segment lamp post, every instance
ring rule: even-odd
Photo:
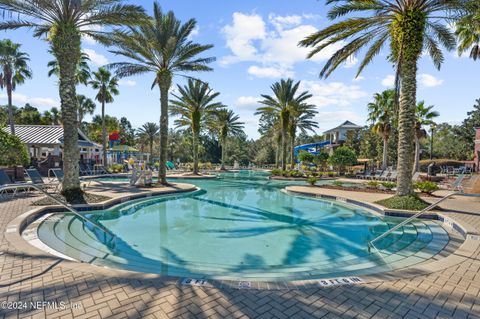
[[[431,135],[430,138],[430,160],[434,159],[433,158],[433,146],[434,132],[436,128],[436,124],[434,123],[433,122],[430,126]]]

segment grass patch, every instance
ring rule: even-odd
[[[83,192],[82,195],[82,199],[83,199],[82,203],[86,203],[90,204],[102,202],[107,200],[111,198],[111,197],[85,192]],[[57,203],[50,198],[49,197],[45,197],[32,203],[33,206],[43,206],[58,205],[58,203]],[[65,202],[65,198],[63,195],[55,194],[53,196]],[[79,203],[81,202],[76,202]]]
[[[423,200],[417,196],[413,195],[406,196],[395,196],[375,202],[387,208],[394,209],[406,210],[419,211],[424,209],[430,205],[430,204]]]

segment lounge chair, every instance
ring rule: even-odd
[[[37,169],[26,169],[25,172],[26,174],[33,184],[40,186],[45,189],[54,189],[54,192],[57,192],[60,185],[60,183],[58,182],[53,182],[45,183],[45,182],[40,174]]]
[[[80,163],[79,167],[80,171],[80,175],[92,175],[92,171],[88,165],[81,163]]]
[[[7,194],[6,190],[1,187],[12,186],[16,184],[14,183],[13,183],[8,175],[2,170],[0,170],[0,198],[1,198]],[[13,193],[10,195],[12,195],[12,199],[16,194],[18,189],[14,189]]]
[[[96,175],[109,174],[104,165],[99,164],[95,164],[93,170],[93,174]]]
[[[60,168],[52,168],[54,169],[49,169],[48,173],[49,179],[50,177],[52,181],[53,180],[59,183],[61,183],[62,182],[64,178],[64,174],[62,169]]]

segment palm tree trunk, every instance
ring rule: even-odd
[[[281,160],[282,170],[286,170],[287,154],[287,137],[288,127],[289,115],[287,112],[283,113],[282,114],[282,120],[281,118],[282,124],[282,130],[281,135],[282,133],[282,155]]]
[[[388,165],[388,137],[389,136],[385,135],[383,137],[383,154],[382,165],[382,169],[386,169]]]
[[[291,169],[294,169],[295,161],[294,151],[295,139],[295,133],[291,132],[291,150],[290,157]]]
[[[11,80],[11,75],[10,75],[9,79],[7,74],[7,88],[8,108],[8,115],[11,134],[15,135],[14,118],[13,111],[12,94],[13,90]]]
[[[401,76],[402,82],[400,92],[399,114],[398,125],[399,129],[398,136],[398,152],[397,175],[397,195],[402,196],[413,194],[412,183],[412,156],[414,151],[413,146],[415,117],[416,97],[416,84],[417,62],[416,58],[404,59],[401,69]]]
[[[161,109],[160,122],[160,141],[159,168],[159,172],[158,179],[160,184],[164,185],[168,185],[166,178],[166,161],[167,157],[168,137],[168,93],[171,86],[172,80],[172,75],[167,71],[163,71],[159,76],[160,98]]]
[[[221,170],[225,170],[225,164],[226,146],[226,138],[222,137],[222,141],[221,143],[222,147],[221,156]]]
[[[192,136],[193,155],[193,174],[197,175],[198,173],[198,132],[192,132],[193,138]]]
[[[107,133],[105,119],[105,103],[106,102],[102,101],[102,137],[103,157],[103,164],[106,168],[107,166]]]
[[[153,163],[153,139],[150,139],[149,143],[150,159],[150,163]]]
[[[412,174],[413,174],[419,171],[420,167],[419,168],[420,154],[420,139],[417,133],[414,134],[415,148],[415,153],[413,169]]]
[[[62,184],[62,191],[68,202],[79,200],[82,193],[80,186],[79,175],[79,160],[80,156],[78,144],[78,135],[76,85],[75,73],[77,64],[80,57],[80,34],[75,30],[68,27],[63,28],[59,27],[52,41],[52,49],[58,62],[60,72],[59,81],[59,92],[61,103],[62,121],[64,134],[63,161],[64,178]]]

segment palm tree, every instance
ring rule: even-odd
[[[0,30],[12,30],[25,27],[34,30],[34,37],[44,37],[50,45],[50,49],[58,62],[59,70],[59,93],[61,102],[62,120],[64,132],[63,164],[64,174],[62,189],[67,201],[82,200],[79,176],[79,158],[77,118],[76,79],[75,75],[81,55],[81,36],[87,36],[98,41],[108,44],[107,37],[109,33],[106,27],[113,26],[136,25],[145,21],[144,9],[140,6],[123,4],[121,0],[60,0],[38,1],[10,0],[0,0],[0,10],[4,12],[4,16],[10,16],[11,20],[0,22]]]
[[[85,97],[87,96],[81,95],[77,95],[78,107],[78,126],[80,127],[86,114],[90,114],[91,115],[93,114],[96,107],[96,106],[92,99]]]
[[[227,149],[227,138],[230,136],[236,136],[240,135],[243,131],[244,123],[239,121],[239,116],[235,114],[232,110],[222,109],[216,112],[215,124],[218,131],[219,141],[221,145],[222,149],[221,156],[221,170],[225,170],[225,157]]]
[[[160,120],[160,141],[159,180],[161,184],[167,185],[166,176],[166,164],[168,143],[168,94],[172,84],[172,80],[175,75],[187,72],[202,71],[212,71],[207,65],[216,59],[212,57],[199,59],[198,55],[213,47],[213,45],[200,45],[191,41],[190,36],[196,25],[196,20],[192,19],[183,24],[176,18],[173,12],[163,13],[158,3],[154,1],[154,16],[149,23],[139,27],[129,29],[129,32],[117,32],[112,40],[119,49],[111,52],[135,60],[131,63],[114,63],[109,66],[115,68],[118,76],[123,77],[153,72],[155,76],[152,87],[159,85],[161,111]]]
[[[82,84],[86,86],[91,77],[90,70],[88,63],[90,59],[87,53],[81,52],[79,60],[77,66],[76,70],[75,77],[76,84]],[[53,74],[59,77],[60,72],[59,65],[56,59],[48,62],[47,67],[49,68],[48,75],[50,78]]]
[[[454,36],[443,22],[456,7],[457,1],[449,0],[445,1],[405,0],[374,0],[370,1],[358,0],[329,0],[326,2],[336,4],[328,13],[329,19],[336,19],[352,13],[359,13],[359,17],[351,17],[327,27],[309,36],[299,43],[303,47],[314,47],[308,56],[310,58],[331,45],[341,43],[351,38],[344,46],[333,54],[320,72],[320,76],[326,78],[340,65],[348,59],[362,51],[366,52],[365,56],[360,63],[357,75],[379,54],[386,43],[390,43],[390,51],[389,60],[395,64],[400,85],[400,97],[398,109],[399,139],[398,145],[397,184],[397,195],[408,195],[413,192],[412,183],[412,158],[414,133],[415,115],[418,61],[424,49],[431,56],[436,67],[440,68],[444,58],[440,45],[452,51],[456,44]]]
[[[146,122],[142,127],[138,129],[138,135],[148,140],[149,148],[151,159],[153,158],[153,145],[155,138],[156,138],[160,128],[159,128],[158,124],[151,122]]]
[[[290,158],[291,168],[293,169],[295,164],[295,160],[294,151],[297,129],[300,129],[301,132],[305,134],[309,131],[314,132],[314,128],[318,128],[318,125],[313,119],[318,112],[316,111],[316,107],[313,105],[305,103],[294,103],[291,105],[290,118],[289,129],[289,133],[291,144],[291,151]]]
[[[466,9],[466,13],[459,19],[455,25],[456,29],[455,33],[459,41],[458,52],[460,56],[466,51],[470,50],[470,56],[473,60],[477,60],[480,56],[480,2],[476,1],[471,1]]]
[[[11,133],[15,134],[13,110],[12,97],[12,93],[15,89],[17,85],[24,83],[25,79],[31,78],[31,71],[28,65],[29,58],[28,54],[20,51],[21,44],[14,44],[11,40],[7,39],[0,41],[0,87],[2,90],[5,86],[7,92],[8,106],[8,116]]]
[[[312,95],[305,91],[296,96],[300,83],[300,81],[296,83],[291,79],[283,79],[270,86],[275,96],[261,95],[263,100],[259,102],[265,106],[257,108],[255,115],[271,114],[277,119],[280,125],[281,133],[282,152],[281,153],[281,162],[282,170],[286,169],[288,132],[292,108],[296,104],[301,104],[311,97]]]
[[[372,131],[381,136],[383,140],[383,150],[382,169],[385,169],[388,165],[388,141],[394,125],[393,125],[395,114],[394,110],[395,106],[395,90],[386,90],[381,93],[376,93],[374,96],[374,101],[367,104],[369,114],[367,119],[373,123]]]
[[[180,118],[175,121],[177,128],[182,127],[190,129],[192,134],[193,162],[193,174],[198,174],[198,145],[200,133],[205,127],[210,118],[223,106],[220,102],[212,102],[219,96],[219,92],[214,92],[209,88],[208,84],[198,80],[189,79],[187,85],[183,86],[177,85],[179,94],[172,94],[177,100],[170,100],[171,115],[176,116],[180,116]]]
[[[424,101],[420,101],[417,105],[415,114],[416,118],[414,129],[415,143],[415,156],[413,172],[418,172],[420,169],[420,139],[426,136],[427,134],[425,129],[423,129],[423,126],[428,126],[436,123],[432,120],[440,115],[437,111],[432,111],[433,105],[426,107]]]
[[[114,100],[113,96],[119,94],[118,87],[118,79],[112,76],[111,72],[104,68],[99,68],[97,72],[92,72],[93,78],[89,83],[93,89],[98,90],[98,92],[95,98],[99,103],[100,101],[102,107],[101,111],[102,123],[102,130],[103,162],[104,165],[107,165],[107,129],[105,123],[105,103],[112,103]]]

